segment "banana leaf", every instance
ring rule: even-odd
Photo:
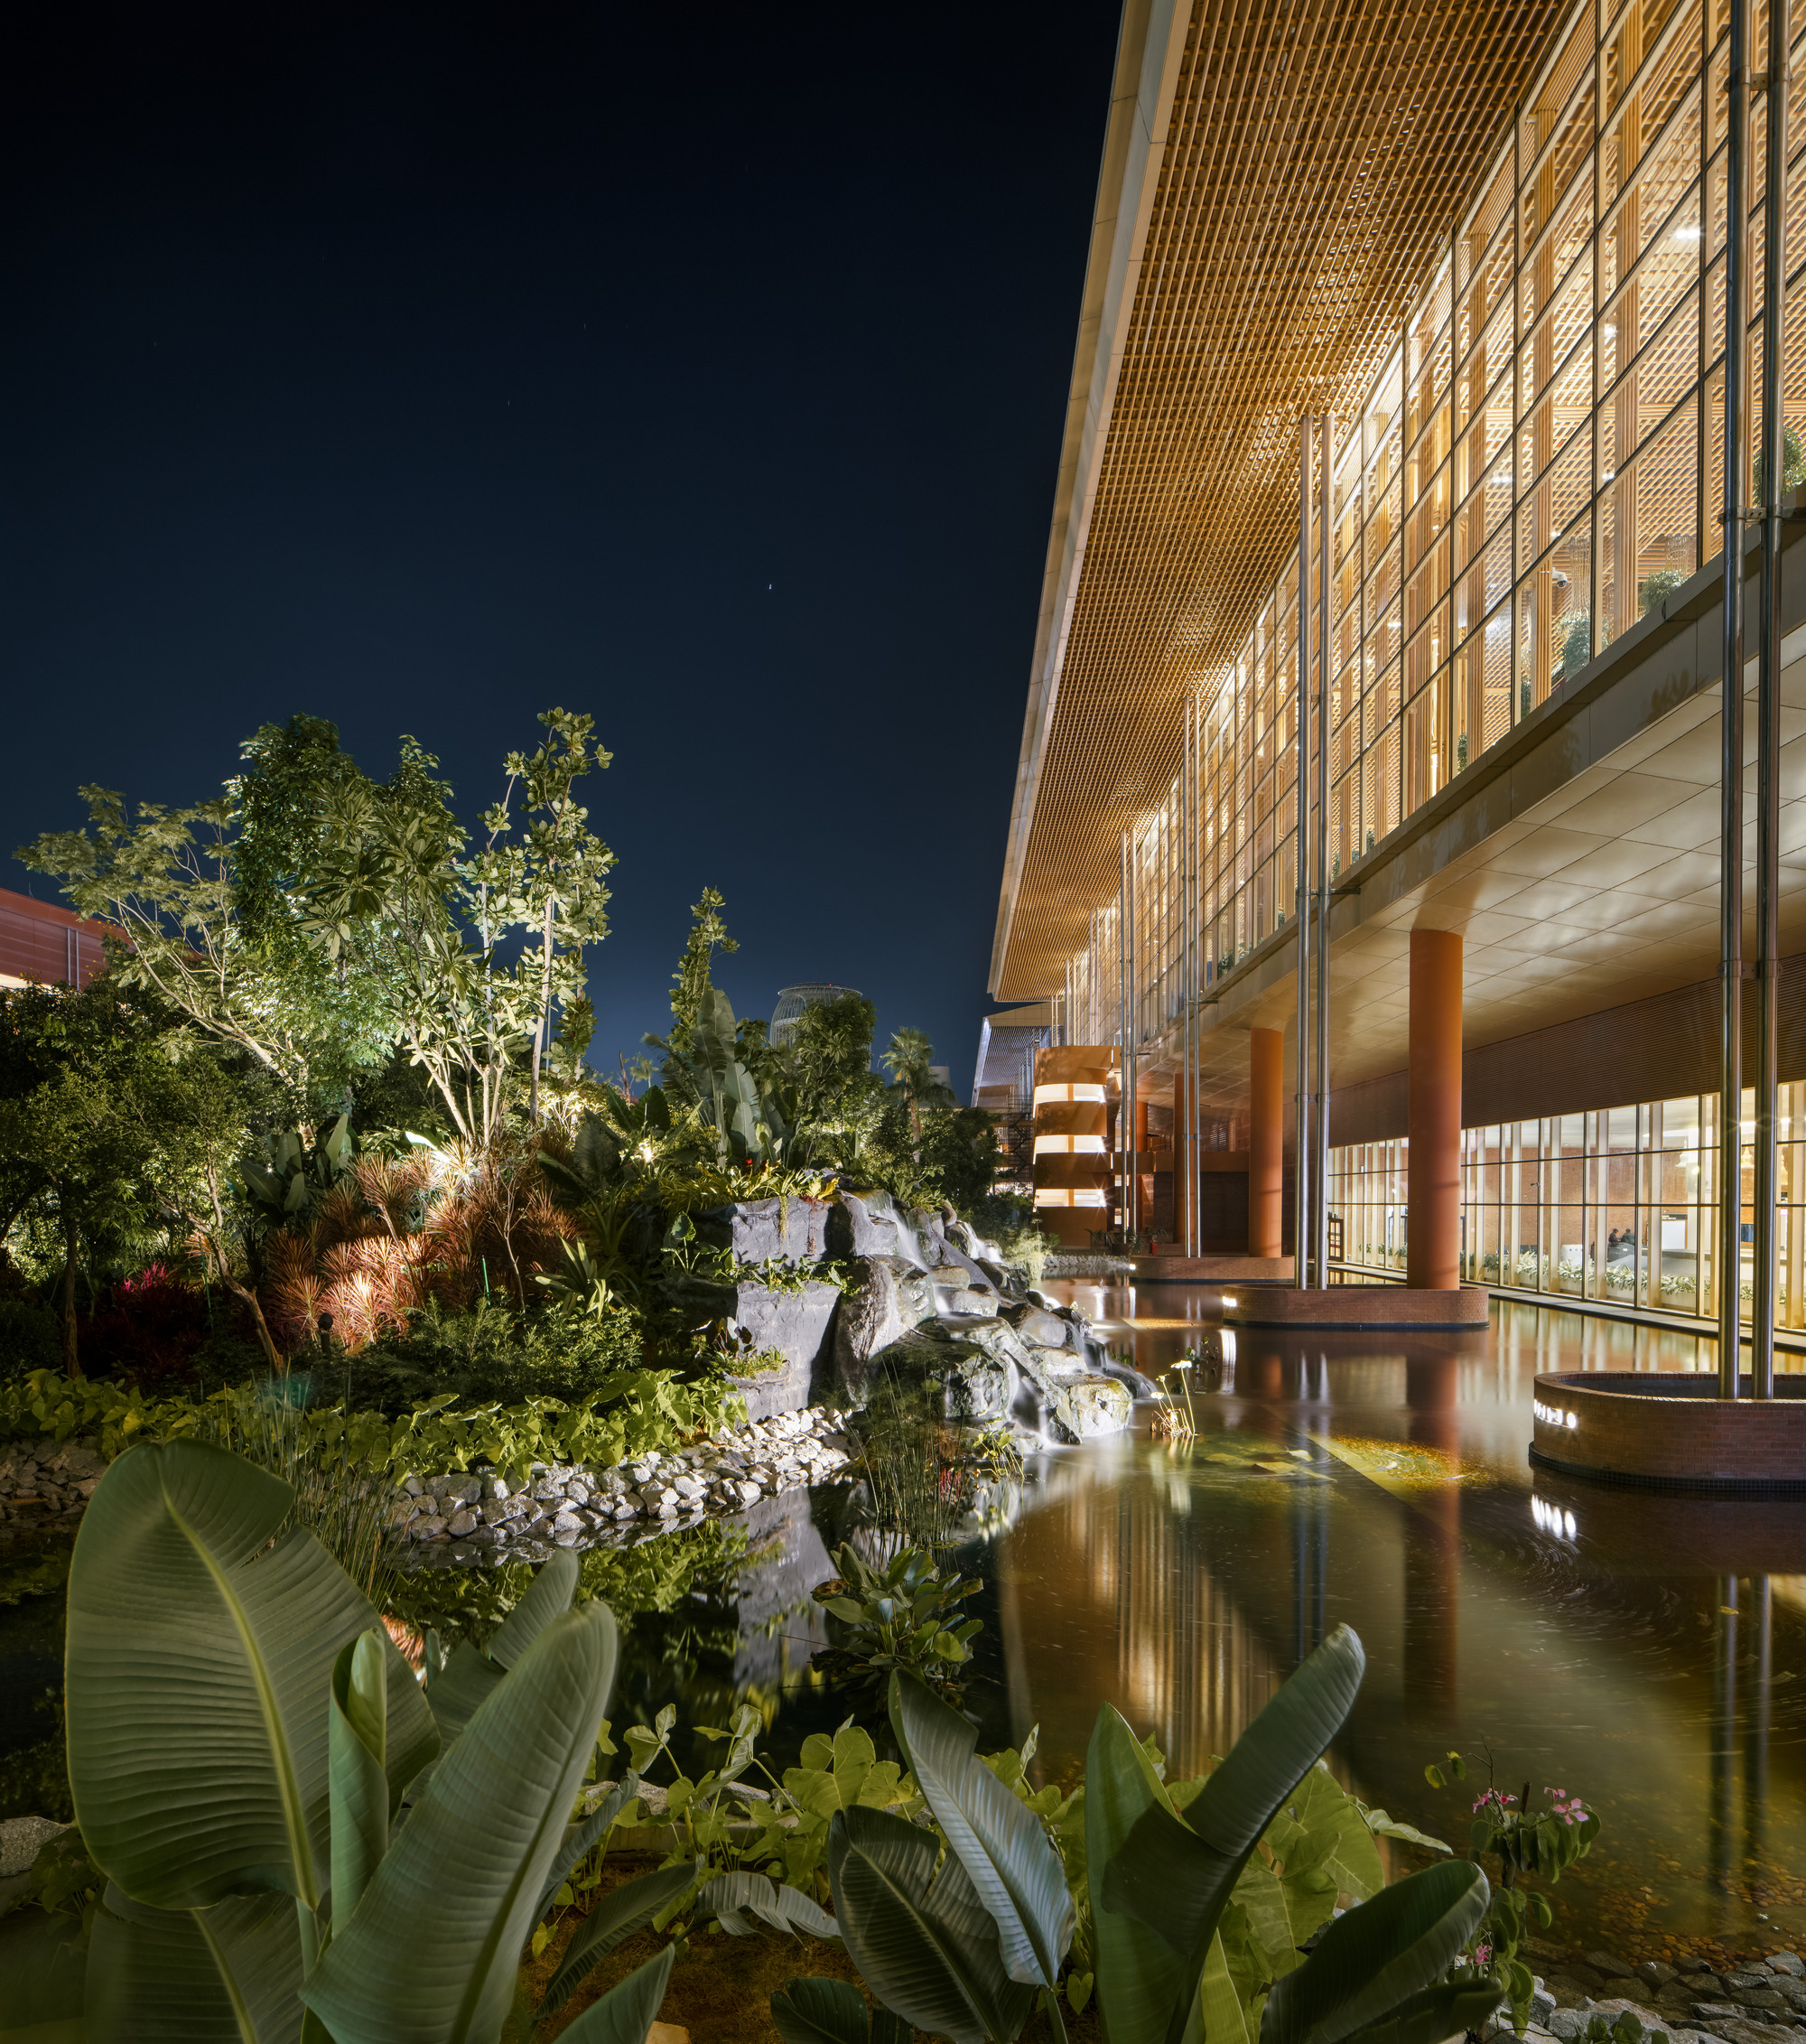
[[[893,1673],[890,1683],[890,1713],[904,1740],[906,1759],[943,1832],[997,1926],[1006,1971],[1013,1981],[1052,1989],[1076,1926],[1064,1867],[1038,1817],[976,1755],[976,1726],[913,1678]]]
[[[386,1734],[386,1699],[382,1653],[384,1633],[374,1627],[342,1650],[333,1668],[328,1701],[332,1913],[338,1921],[348,1919],[387,1849],[390,1824],[388,1788],[384,1771]]]
[[[329,1754],[324,1696],[339,1650],[377,1622],[369,1603],[312,1534],[293,1531],[265,1553],[293,1498],[288,1484],[210,1443],[182,1441],[135,1444],[114,1462],[94,1493],[77,1539],[69,1578],[66,1661],[69,1771],[78,1819],[90,1855],[125,1892],[163,1909],[209,1905],[234,1893],[278,1889],[317,1907],[326,1881],[329,1853]],[[407,1664],[387,1647],[389,1735],[386,1770],[393,1801],[432,1754],[435,1733]]]
[[[94,1916],[85,1988],[88,2036],[112,2044],[298,2044],[303,2014],[297,1994],[303,1975],[295,1901],[276,1892],[229,1899],[206,1909],[162,1910],[135,1900],[110,1882]]]
[[[1500,2010],[1506,1998],[1498,1977],[1490,1975],[1475,1982],[1437,1984],[1410,1998],[1382,2021],[1355,2032],[1350,2044],[1445,2044],[1445,2040],[1481,2030],[1490,2016]]]
[[[625,1780],[611,1787],[600,1803],[583,1821],[568,1828],[564,1839],[549,1869],[534,1915],[535,1922],[543,1918],[556,1892],[580,1862],[605,1836],[624,1807],[639,1793],[639,1776],[629,1769]]]
[[[0,2044],[87,2044],[84,2013],[88,1935],[80,1918],[28,1909],[16,1910],[0,1922]]]
[[[646,2044],[647,2035],[661,2007],[675,1955],[675,1947],[669,1946],[639,1967],[582,2013],[561,2034],[566,2044]]]
[[[954,2044],[985,2044],[986,2038],[1014,2038],[1026,2020],[1035,1990],[1010,1979],[1004,1966],[996,1927],[958,1857],[950,1852],[936,1872],[937,1843],[933,1833],[876,1809],[856,1805],[833,1815],[829,1832],[829,1872],[835,1918],[849,1954],[877,2001],[917,2029],[941,2033]]]
[[[1414,1874],[1339,1917],[1327,1928],[1306,1964],[1277,1981],[1269,1995],[1261,2025],[1261,2044],[1335,2044],[1399,2012],[1414,1997],[1439,1983],[1485,1917],[1491,1894],[1484,1871],[1470,1862],[1447,1862]]]
[[[1121,1713],[1108,1704],[1101,1706],[1087,1754],[1084,1806],[1086,1877],[1091,1903],[1098,1997],[1112,2044],[1162,2044],[1186,1979],[1183,1961],[1159,1933],[1137,1918],[1105,1908],[1102,1892],[1105,1869],[1124,1845],[1137,1822],[1151,1808],[1173,1809],[1145,1750]]]
[[[512,2002],[518,1955],[532,1929],[534,1909],[595,1743],[615,1671],[619,1640],[608,1608],[591,1602],[545,1625],[438,1766],[349,1919],[335,1934],[302,1992],[339,2044],[485,2044],[497,2036]]]
[[[1103,1911],[1129,1916],[1157,1933],[1183,1964],[1179,1993],[1170,2007],[1166,2035],[1175,2044],[1182,2034],[1224,1907],[1261,1833],[1341,1727],[1354,1702],[1364,1667],[1364,1656],[1357,1637],[1344,1625],[1314,1652],[1253,1720],[1187,1808],[1184,1821],[1159,1801],[1145,1808],[1104,1868],[1100,1895]]]
[[[562,2008],[584,1978],[621,1942],[646,1926],[693,1885],[702,1870],[697,1864],[686,1862],[657,1870],[624,1884],[599,1901],[579,1926],[551,1979],[536,2015],[542,2021]]]
[[[857,1989],[846,1982],[806,1977],[790,1979],[770,1997],[772,2024],[785,2044],[913,2044],[912,2032],[901,2020],[883,2008],[870,2010]]]

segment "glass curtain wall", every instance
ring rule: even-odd
[[[1462,1145],[1462,1268],[1464,1279],[1488,1285],[1710,1318],[1718,1311],[1714,1255],[1718,1220],[1717,1097],[1709,1095],[1465,1130]],[[1341,1218],[1345,1263],[1353,1269],[1391,1274],[1403,1269],[1408,1222],[1405,1140],[1345,1146],[1331,1152],[1329,1197],[1332,1212]],[[1776,1237],[1778,1324],[1806,1330],[1806,1081],[1779,1087],[1780,1182]],[[1747,1319],[1753,1283],[1754,1162],[1745,1151],[1740,1190],[1742,1255],[1738,1283]],[[1754,1096],[1745,1093],[1744,1134],[1753,1133]]]
[[[1720,549],[1727,0],[1582,0],[1403,323],[1387,364],[1333,437],[1329,839],[1339,877]],[[1297,559],[1282,568],[1227,672],[1196,678],[1201,705],[1196,802],[1185,806],[1177,778],[1135,830],[1134,1019],[1142,1041],[1160,1034],[1176,1013],[1183,908],[1178,879],[1181,816],[1193,817],[1205,979],[1220,976],[1286,924],[1294,910]],[[1071,962],[1091,1041],[1114,1041],[1119,1013],[1113,906],[1106,955],[1098,938]],[[1795,271],[1786,316],[1789,485],[1806,475],[1796,452],[1806,424],[1806,335]],[[1791,251],[1806,256],[1806,145],[1790,164]],[[1762,303],[1760,204],[1747,219],[1753,313]],[[1764,136],[1760,98],[1751,117],[1752,194],[1759,197]],[[1756,0],[1749,47],[1764,49],[1767,0]],[[1749,389],[1760,388],[1760,336],[1751,326]]]

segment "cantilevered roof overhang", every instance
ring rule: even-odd
[[[1126,0],[1057,489],[991,973],[999,999],[1030,1000],[1056,992],[1093,909],[1115,894],[1121,831],[1164,792],[1178,765],[1184,696],[1231,659],[1297,532],[1297,443],[1301,416],[1350,411],[1395,343],[1407,310],[1568,9],[1565,0]]]

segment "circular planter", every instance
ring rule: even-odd
[[[1705,1373],[1576,1373],[1541,1375],[1535,1380],[1531,1462],[1537,1467],[1597,1482],[1631,1488],[1734,1497],[1806,1496],[1806,1377],[1777,1377],[1773,1399],[1755,1401],[1749,1395],[1750,1377],[1743,1377],[1744,1395],[1736,1401],[1718,1398],[1717,1376]]]

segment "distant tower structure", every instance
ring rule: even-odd
[[[850,994],[857,994],[859,990],[832,983],[803,983],[781,989],[771,1016],[769,1041],[776,1046],[787,1046],[793,1039],[797,1022],[809,1005],[828,1002]]]

